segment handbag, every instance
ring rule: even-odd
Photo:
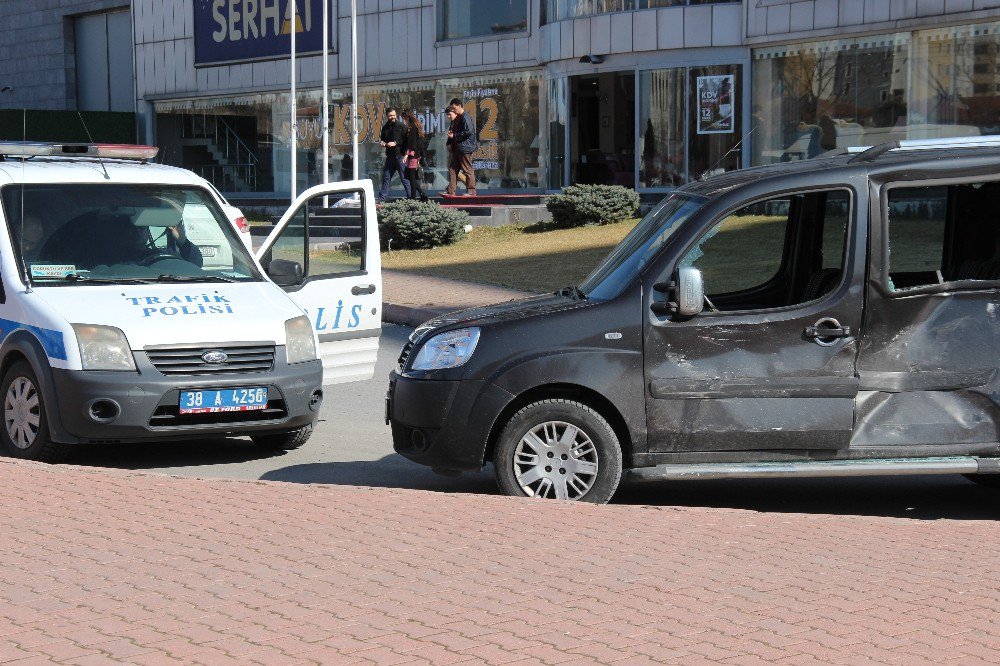
[[[407,156],[406,167],[409,169],[418,169],[420,166],[420,157],[415,154],[411,151]]]

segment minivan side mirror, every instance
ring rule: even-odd
[[[654,290],[667,294],[668,301],[655,301],[650,305],[653,312],[660,315],[675,315],[683,317],[692,317],[702,312],[705,302],[703,275],[699,269],[691,267],[683,267],[678,269],[676,282],[654,284]]]
[[[702,312],[705,301],[705,296],[702,271],[693,267],[683,267],[678,270],[678,278],[674,293],[676,301],[678,315],[686,317],[692,317]]]
[[[301,264],[297,262],[283,259],[273,259],[269,264],[267,268],[267,273],[276,284],[280,286],[292,286],[300,284],[303,279],[303,268]]]

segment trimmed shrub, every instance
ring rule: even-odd
[[[610,224],[634,217],[640,203],[639,195],[633,190],[622,186],[596,185],[572,185],[565,188],[562,193],[549,198],[545,206],[553,214],[553,227],[575,227],[589,225],[601,225]]]
[[[391,238],[391,249],[418,249],[438,247],[451,244],[464,237],[464,226],[468,224],[469,216],[467,212],[445,208],[434,202],[422,202],[411,199],[403,199],[386,203],[378,208],[378,226],[383,247],[388,249]]]

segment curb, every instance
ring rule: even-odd
[[[447,308],[426,308],[382,302],[382,322],[407,326],[416,327],[426,321],[451,310]]]

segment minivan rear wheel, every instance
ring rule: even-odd
[[[516,412],[508,422],[498,440],[494,456],[494,466],[499,487],[506,495],[536,497],[602,503],[608,502],[618,487],[622,472],[622,454],[618,438],[606,419],[593,409],[578,402],[562,399],[549,399],[530,404]]]

